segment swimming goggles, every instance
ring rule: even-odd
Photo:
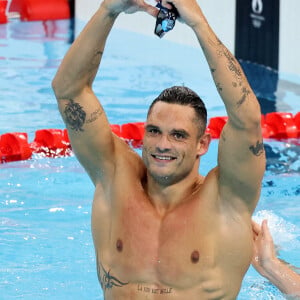
[[[175,25],[175,22],[179,14],[178,13],[177,9],[173,6],[172,10],[167,8],[163,6],[162,6],[161,2],[157,3],[156,7],[160,9],[156,20],[155,31],[154,29],[155,34],[161,38],[163,37],[165,33],[173,29]]]

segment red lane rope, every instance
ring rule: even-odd
[[[69,19],[71,16],[70,6],[68,0],[12,0],[7,11],[8,2],[7,0],[0,0],[0,24],[2,24],[9,22],[7,12],[11,13],[19,13],[21,21],[43,21],[48,20]]]
[[[3,0],[5,1],[0,1],[0,24],[4,24],[8,22],[8,19],[6,14],[6,10],[8,2],[7,0]]]
[[[0,163],[4,163],[30,159],[34,153],[44,156],[55,158],[57,157],[70,156],[72,153],[71,145],[69,139],[68,134],[66,129],[42,129],[36,131],[34,140],[29,144],[27,133],[19,132],[7,133],[0,135]],[[300,145],[298,140],[300,137],[300,111],[295,115],[285,112],[274,112],[262,116],[261,121],[262,132],[264,138],[281,140],[290,139],[295,139],[295,143]],[[116,124],[110,125],[112,132],[123,139],[134,148],[140,148],[142,145],[142,141],[144,133],[144,122],[136,122],[120,125]],[[207,132],[211,134],[212,138],[218,139],[224,126],[227,121],[227,117],[221,116],[211,118],[207,127]]]

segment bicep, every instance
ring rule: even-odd
[[[58,99],[59,110],[66,125],[70,139],[73,151],[85,169],[86,169],[94,183],[100,177],[104,175],[100,171],[107,173],[112,171],[115,161],[115,147],[116,139],[112,133],[110,126],[105,113],[98,99],[90,89],[85,89],[81,94],[73,99]]]
[[[244,129],[238,128],[232,125],[229,120],[224,127],[219,141],[218,162],[220,177],[220,184],[226,187],[226,190],[246,201],[250,206],[256,201],[260,191],[261,182],[265,168],[265,156],[260,125],[258,125]]]

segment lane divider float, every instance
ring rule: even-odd
[[[66,129],[40,129],[35,132],[35,139],[29,144],[27,133],[19,132],[7,133],[0,135],[0,163],[4,163],[16,161],[26,160],[31,158],[33,154],[38,154],[44,157],[49,157],[54,158],[68,156],[72,155],[72,150],[68,134]],[[285,112],[275,112],[262,115],[261,122],[262,131],[264,139],[272,139],[281,140],[294,139],[296,140],[300,138],[300,111],[295,115]],[[144,122],[133,122],[135,123],[117,124],[110,125],[112,132],[123,139],[134,148],[141,148],[144,131]],[[217,139],[219,138],[222,130],[228,119],[226,116],[214,117],[210,119],[207,128],[207,132],[211,134],[212,138]],[[294,141],[299,145],[299,141]]]
[[[15,16],[16,14],[20,17],[21,21],[41,21],[52,20],[67,19],[71,18],[71,12],[70,5],[68,0],[11,0],[9,3],[8,0],[0,0],[0,24],[4,24],[8,22],[11,15]]]
[[[0,24],[4,24],[8,22],[8,18],[7,17],[6,12],[8,1],[6,0],[2,1],[0,1]]]

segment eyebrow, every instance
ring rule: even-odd
[[[175,128],[171,130],[171,134],[177,133],[182,135],[186,137],[190,137],[190,135],[186,130],[182,129],[177,129]],[[156,129],[160,131],[160,127],[155,125],[149,124],[145,126],[145,130]]]
[[[154,129],[159,129],[159,127],[151,124],[147,124],[145,127],[145,130]]]

